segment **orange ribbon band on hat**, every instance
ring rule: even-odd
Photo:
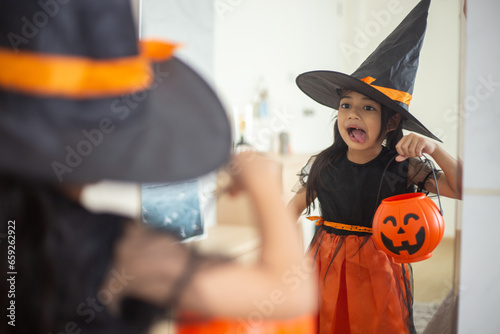
[[[95,98],[127,94],[147,89],[154,82],[154,76],[151,66],[151,61],[159,61],[171,58],[176,45],[155,41],[140,42],[141,53],[136,56],[102,60],[81,57],[38,53],[25,51],[17,52],[4,48],[0,48],[0,87],[8,90],[37,95],[80,99],[87,98]]]
[[[369,76],[362,79],[360,80],[368,84],[381,92],[392,99],[403,103],[409,106],[412,98],[412,95],[406,92],[401,91],[385,87],[378,86],[370,84],[377,79],[374,78]]]
[[[361,226],[351,225],[333,222],[325,221],[322,217],[318,216],[311,216],[306,218],[312,221],[315,221],[317,226],[318,226],[322,225],[331,227],[337,229],[350,231],[361,232],[372,233],[372,228]]]

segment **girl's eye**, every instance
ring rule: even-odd
[[[368,111],[372,111],[376,109],[375,108],[371,106],[365,106],[364,109]]]
[[[341,108],[346,109],[348,109],[350,106],[350,104],[346,103],[342,103],[341,106]]]

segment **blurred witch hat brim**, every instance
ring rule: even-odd
[[[421,0],[396,28],[372,53],[359,67],[355,72],[349,75],[340,72],[325,70],[311,71],[299,75],[296,80],[298,87],[307,95],[319,103],[338,110],[342,90],[354,90],[371,98],[401,114],[404,129],[416,132],[438,141],[442,141],[430,131],[414,116],[409,112],[409,105],[412,98],[414,84],[419,62],[419,56],[426,30],[428,11],[430,4],[430,0]]]
[[[0,167],[1,172],[59,182],[92,182],[104,179],[143,182],[168,182],[198,177],[217,169],[228,159],[231,147],[231,133],[226,113],[214,91],[194,70],[173,55],[173,46],[162,42],[144,42],[140,52],[128,1],[101,2],[97,0],[90,0],[83,3],[71,2],[60,8],[58,13],[26,44],[12,44],[12,32],[22,32],[21,17],[32,17],[37,7],[24,1],[9,2],[2,5],[2,19],[0,45]]]

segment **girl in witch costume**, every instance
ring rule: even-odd
[[[148,333],[152,324],[172,309],[183,309],[210,316],[245,317],[255,310],[254,300],[267,300],[273,288],[283,292],[288,302],[273,306],[272,317],[296,316],[315,311],[315,281],[307,278],[294,292],[284,285],[282,274],[303,261],[299,234],[282,201],[277,167],[268,160],[248,153],[232,158],[232,191],[245,191],[255,205],[259,230],[263,240],[261,260],[249,266],[198,253],[170,235],[149,229],[139,222],[140,216],[115,205],[129,194],[112,192],[96,208],[84,200],[89,188],[103,180],[125,181],[130,195],[140,203],[140,182],[175,182],[199,177],[220,168],[229,160],[231,144],[230,128],[226,113],[215,93],[195,71],[172,55],[172,46],[162,42],[143,43],[139,48],[129,1],[113,0],[70,1],[62,5],[42,6],[54,15],[28,39],[24,32],[32,28],[26,18],[40,17],[41,5],[30,0],[0,1],[0,234],[8,237],[0,241],[0,309],[9,312],[0,325],[0,334],[79,333],[133,334]]]
[[[299,234],[281,199],[281,191],[277,164],[251,153],[243,153],[231,159],[231,168],[238,168],[239,173],[232,175],[231,193],[242,191],[248,194],[255,206],[258,228],[263,241],[262,260],[250,265],[242,265],[216,254],[201,254],[186,244],[178,242],[174,235],[151,229],[124,214],[108,208],[105,213],[94,213],[88,210],[78,186],[68,184],[58,185],[0,172],[0,233],[11,236],[0,244],[3,256],[0,260],[2,269],[0,287],[0,304],[8,319],[0,324],[0,332],[7,334],[79,333],[84,334],[147,334],[158,321],[169,319],[183,324],[196,323],[200,318],[185,317],[176,311],[193,312],[204,321],[209,317],[242,319],[239,329],[256,330],[263,324],[245,320],[255,309],[255,300],[263,301],[269,299],[269,291],[280,291],[287,302],[275,305],[265,321],[280,318],[295,318],[313,326],[311,315],[317,307],[315,302],[316,284],[312,276],[302,281],[301,285],[292,291],[282,278],[289,268],[302,265],[303,258]]]
[[[419,159],[424,153],[430,155],[443,170],[437,173],[437,182],[441,194],[453,198],[461,197],[457,177],[458,162],[433,141],[414,133],[404,136],[403,129],[411,130],[433,139],[439,140],[418,121],[408,110],[418,63],[418,59],[425,31],[429,0],[422,0],[352,75],[329,71],[314,71],[298,75],[297,83],[301,90],[318,102],[338,110],[337,119],[334,126],[334,144],[310,159],[300,174],[301,187],[288,205],[297,220],[306,208],[309,215],[314,200],[318,199],[322,217],[308,217],[319,225],[308,251],[318,269],[320,289],[318,328],[320,333],[415,333],[412,316],[412,274],[410,265],[397,263],[375,244],[371,235],[372,218],[381,200],[390,196],[412,192],[417,187],[428,192],[436,192],[436,185],[432,177],[432,169]]]

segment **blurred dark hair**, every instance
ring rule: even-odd
[[[0,307],[5,311],[9,306],[11,300],[15,300],[15,327],[8,324],[9,318],[4,318],[0,327],[1,333],[24,334],[43,334],[65,332],[71,327],[74,332],[87,333],[146,333],[155,317],[166,312],[144,302],[128,300],[122,307],[124,316],[111,314],[99,301],[98,294],[112,263],[115,243],[120,238],[127,223],[125,219],[118,216],[92,214],[59,192],[54,186],[13,177],[1,176],[0,181],[0,232],[4,235],[9,233],[8,221],[16,221],[9,224],[15,226],[15,270],[7,270],[7,238],[1,239],[2,257],[0,261],[2,265],[2,276],[11,271],[15,271],[15,298],[8,298],[10,287],[5,277],[1,277],[0,290]]]
[[[308,175],[306,186],[306,190],[307,214],[310,214],[312,209],[314,208],[314,200],[316,196],[316,192],[317,186],[320,181],[321,172],[327,167],[334,164],[335,162],[347,152],[348,147],[341,136],[338,127],[338,120],[336,120],[334,126],[334,140],[332,145],[318,154],[315,158]],[[388,132],[384,139],[384,146],[390,149],[395,149],[396,145],[403,136],[403,119],[401,119],[396,129]],[[379,136],[381,140],[388,128],[389,122],[396,113],[397,112],[384,105],[381,105],[381,128]],[[342,95],[348,90],[340,90],[338,95]]]

